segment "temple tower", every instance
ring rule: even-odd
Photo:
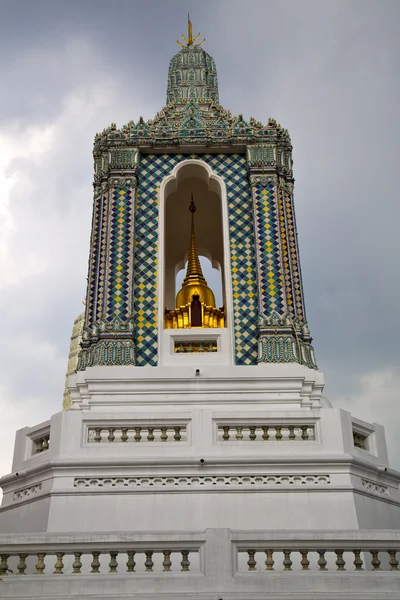
[[[292,145],[288,131],[271,118],[267,124],[233,115],[219,104],[216,63],[192,34],[191,22],[179,52],[169,62],[166,106],[151,120],[137,119],[118,129],[113,123],[94,140],[94,203],[85,312],[74,323],[63,410],[44,423],[18,430],[12,472],[0,480],[4,493],[0,517],[0,596],[17,598],[81,596],[106,597],[223,597],[281,598],[333,597],[342,589],[346,598],[365,598],[370,592],[398,599],[398,548],[400,511],[399,474],[389,468],[383,428],[331,407],[322,397],[323,375],[318,369],[306,319],[294,209]],[[50,575],[39,579],[9,577],[8,571]],[[345,569],[377,571],[357,574],[357,587]],[[293,570],[307,571],[299,584],[287,572]],[[214,269],[202,270],[202,256]],[[178,283],[177,274],[185,269],[183,281]]]
[[[131,122],[118,131],[114,124],[95,137],[95,190],[88,288],[83,340],[79,370],[96,365],[160,366],[165,310],[173,310],[175,269],[185,260],[188,217],[183,208],[194,191],[198,208],[198,237],[201,250],[221,271],[228,334],[233,365],[255,365],[262,363],[298,363],[313,369],[317,368],[306,321],[293,204],[292,144],[288,132],[271,118],[266,126],[252,118],[247,123],[241,115],[234,117],[219,104],[215,61],[200,46],[188,42],[171,60],[168,74],[167,105],[150,121]]]

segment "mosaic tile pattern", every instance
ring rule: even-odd
[[[111,321],[117,318],[125,321],[131,314],[130,295],[129,291],[131,278],[130,271],[130,265],[132,261],[132,192],[129,187],[115,187],[112,191],[112,196],[109,214],[109,233],[108,268],[108,277],[106,311],[106,320]]]
[[[89,267],[89,272],[88,279],[89,283],[87,292],[86,305],[86,322],[91,325],[96,318],[97,301],[99,282],[98,274],[99,270],[99,264],[101,259],[100,246],[101,241],[102,219],[104,199],[102,195],[99,195],[94,201],[90,250]]]
[[[290,260],[287,236],[287,225],[285,215],[285,208],[284,204],[285,194],[284,190],[280,189],[278,191],[278,200],[279,216],[281,236],[282,257],[285,282],[287,307],[292,316],[294,314],[293,291]]]
[[[111,197],[112,191],[108,190],[106,195],[103,198],[103,205],[101,218],[101,222],[99,225],[99,230],[101,230],[101,238],[100,259],[98,267],[98,273],[97,275],[98,279],[97,302],[96,311],[94,315],[94,320],[98,321],[103,317],[104,307],[104,299],[106,292],[105,288],[106,282],[106,267],[107,253],[108,231],[108,216],[109,198]]]
[[[157,295],[158,193],[159,186],[163,178],[168,175],[177,163],[189,158],[203,159],[219,175],[224,177],[227,189],[232,276],[236,364],[248,365],[257,363],[257,289],[254,252],[254,236],[252,218],[252,204],[245,157],[240,155],[214,155],[210,154],[196,155],[146,155],[141,158],[136,208],[135,287],[134,302],[136,353],[137,365],[157,365]]]
[[[305,320],[304,299],[303,294],[302,281],[299,258],[298,246],[296,234],[296,227],[293,204],[293,198],[291,192],[285,191],[285,208],[287,228],[287,235],[289,248],[294,295],[294,300],[296,312],[296,317],[301,321]]]
[[[263,313],[267,315],[274,311],[282,316],[287,310],[285,294],[284,278],[282,268],[281,254],[282,250],[281,245],[279,219],[276,194],[276,189],[273,183],[268,183],[264,186],[258,183],[253,186],[254,218],[256,234],[258,263],[258,271],[260,302]]]

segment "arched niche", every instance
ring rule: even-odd
[[[213,331],[205,328],[201,330],[191,329],[189,333],[185,330],[169,330],[168,336],[164,326],[164,310],[175,308],[176,291],[175,284],[177,272],[184,267],[187,257],[190,236],[191,218],[189,207],[192,193],[196,204],[195,221],[196,242],[200,256],[204,256],[210,260],[213,267],[219,270],[221,277],[222,294],[226,317],[226,325],[225,332],[214,330],[214,335],[222,336],[221,346],[231,365],[233,353],[233,326],[228,217],[226,190],[223,179],[212,171],[211,167],[203,161],[195,159],[188,159],[176,165],[171,174],[162,181],[159,192],[159,267],[158,272],[159,310],[158,314],[159,336],[159,355],[165,354],[166,348],[161,346],[171,343],[166,338],[177,335],[206,336]],[[208,281],[209,287],[213,288],[213,281]]]

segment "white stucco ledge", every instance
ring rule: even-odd
[[[92,367],[69,376],[69,387],[73,404],[72,409],[78,409],[111,404],[115,407],[134,404],[165,404],[228,403],[232,404],[250,402],[284,405],[319,406],[324,383],[324,378],[322,373],[297,364],[277,364],[271,365],[261,364],[256,366],[188,365],[152,367],[117,366],[113,367]]]

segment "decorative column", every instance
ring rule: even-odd
[[[271,143],[255,144],[247,147],[247,156],[253,204],[253,212],[255,236],[259,308],[258,337],[258,362],[274,363],[297,362],[312,368],[317,368],[309,331],[305,319],[304,305],[293,203],[293,181],[290,137],[287,132],[271,120],[269,125],[276,125],[276,129],[271,132]]]
[[[133,335],[133,281],[134,221],[139,154],[136,148],[120,148],[109,151],[107,147],[107,139],[104,135],[95,138],[94,154],[95,162],[94,203],[85,318],[78,370],[84,370],[87,366],[102,365],[135,365],[135,353]]]

